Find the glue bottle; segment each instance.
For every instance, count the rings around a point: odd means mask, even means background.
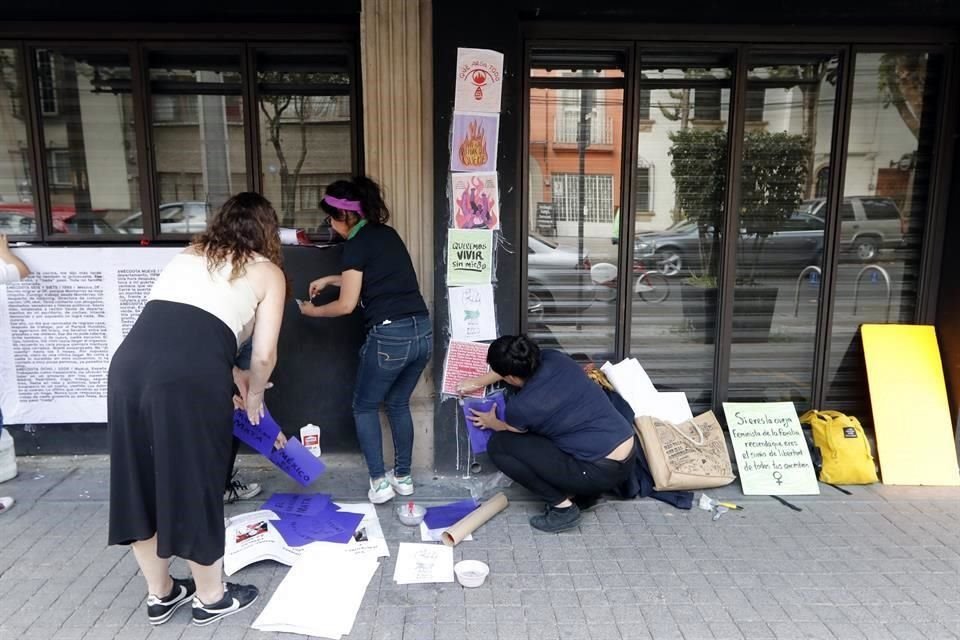
[[[307,424],[300,429],[301,442],[305,448],[318,458],[321,456],[320,437],[320,428],[312,424]]]

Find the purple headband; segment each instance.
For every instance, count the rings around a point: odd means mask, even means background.
[[[364,214],[361,203],[359,201],[336,198],[328,194],[323,197],[324,202],[338,209],[356,212],[360,217],[364,217]]]

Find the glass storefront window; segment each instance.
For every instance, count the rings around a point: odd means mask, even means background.
[[[108,235],[118,233],[118,224],[140,208],[137,160],[129,58],[126,52],[92,49],[60,49],[36,49],[33,61],[40,107],[52,220],[52,229],[55,234]]]
[[[737,243],[736,284],[733,294],[733,329],[729,383],[730,401],[793,401],[800,412],[810,407],[825,228],[825,198],[817,196],[817,175],[829,163],[837,90],[838,59],[834,56],[803,55],[791,52],[789,56],[777,53],[755,53],[748,70],[748,113],[743,140],[739,215],[741,232]]]
[[[556,67],[536,67],[530,74],[547,83],[530,90],[530,105],[528,199],[530,218],[526,241],[528,298],[527,309],[528,333],[544,347],[556,348],[583,359],[601,362],[612,357],[615,345],[618,271],[616,246],[612,240],[620,205],[623,125],[623,88],[578,88],[577,83],[584,78],[594,81],[623,79],[623,69],[574,67],[558,60]]]
[[[233,194],[247,189],[243,105],[239,53],[233,51],[156,50],[148,52],[150,88],[150,110],[153,158],[159,198],[160,234],[194,234],[205,230],[211,215]],[[120,222],[119,227],[124,233],[143,234],[143,217],[139,211]]]
[[[853,78],[853,99],[841,210],[840,249],[830,347],[827,397],[830,407],[856,415],[870,415],[862,367],[863,355],[857,328],[864,323],[915,322],[922,242],[929,212],[932,148],[937,135],[936,126],[941,59],[920,49],[858,53]]]
[[[332,238],[322,226],[325,216],[319,205],[327,185],[339,179],[349,178],[353,170],[351,87],[348,55],[329,52],[320,54],[303,51],[266,50],[257,52],[258,113],[260,130],[261,172],[264,194],[274,204],[283,226],[300,228]]]
[[[0,234],[15,236],[35,236],[39,227],[33,202],[32,181],[27,155],[28,141],[26,123],[27,113],[24,102],[24,88],[20,72],[19,50],[0,48]]]
[[[647,92],[639,124],[634,202],[635,228],[631,291],[631,332],[630,355],[639,360],[660,390],[684,390],[695,411],[711,407],[714,368],[718,274],[726,178],[727,120],[730,100],[731,56],[723,51],[715,55],[685,54],[681,51],[641,54],[641,92]]]

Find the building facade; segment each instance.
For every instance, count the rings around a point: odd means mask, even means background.
[[[444,0],[364,0],[359,2],[234,6],[226,24],[211,6],[120,7],[104,1],[83,8],[18,8],[0,36],[0,230],[36,244],[73,246],[183,243],[229,194],[246,188],[261,191],[275,203],[284,223],[326,238],[317,202],[330,181],[362,171],[383,183],[396,225],[410,249],[437,327],[434,365],[416,394],[417,465],[445,471],[466,470],[471,462],[456,401],[438,396],[449,329],[444,260],[451,205],[447,187],[457,47],[495,49],[506,57],[497,160],[503,240],[496,254],[496,316],[501,333],[525,330],[545,344],[594,362],[636,356],[660,388],[686,391],[694,410],[718,409],[723,401],[793,401],[798,409],[827,407],[870,416],[858,328],[868,322],[937,324],[954,412],[960,399],[959,273],[951,247],[960,236],[955,168],[960,10],[945,3],[809,3],[794,8],[748,1],[732,9],[705,2],[650,7],[615,1],[591,3],[492,0],[482,11]],[[355,330],[339,323],[331,333],[302,327],[281,340],[291,355],[279,378],[302,380],[318,365],[349,389],[356,366],[345,347],[358,339]],[[306,384],[274,401],[291,407],[288,420],[321,423],[336,451],[356,449],[349,410],[320,400]],[[14,432],[35,451],[55,451],[42,434],[69,433],[66,450],[100,450],[102,425],[48,425]],[[336,259],[291,248],[287,258],[295,283],[336,265]]]

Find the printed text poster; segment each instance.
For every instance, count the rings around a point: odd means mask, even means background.
[[[454,396],[458,395],[456,387],[458,383],[465,379],[485,375],[489,370],[486,360],[489,344],[451,340],[449,346],[445,363],[441,394]],[[480,389],[465,395],[475,397],[483,397],[485,389]]]
[[[453,227],[459,229],[486,229],[495,230],[500,229],[500,223],[498,197],[498,181],[496,172],[487,173],[458,173],[452,174],[453,212]]]
[[[490,50],[458,48],[455,111],[466,111],[492,113],[499,113],[501,109],[503,54]]]
[[[448,234],[447,255],[447,286],[482,284],[490,284],[492,280],[492,262],[493,232],[488,230],[467,230],[451,229]]]
[[[819,488],[807,446],[794,405],[790,402],[775,403],[722,403],[735,454],[744,495],[819,495]]]
[[[493,340],[497,338],[493,286],[489,285],[484,285],[448,288],[449,307],[451,319],[450,330],[452,340],[478,341]]]
[[[498,139],[499,114],[483,114],[454,112],[453,120],[451,150],[451,170],[455,172],[488,172],[496,170],[496,159]]]

